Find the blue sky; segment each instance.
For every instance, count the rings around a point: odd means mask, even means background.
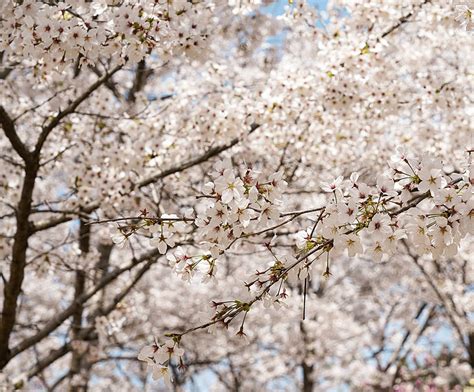
[[[263,12],[268,13],[274,15],[279,15],[283,13],[284,11],[285,6],[289,4],[288,0],[280,0],[270,5],[262,8]],[[320,9],[325,9],[327,4],[327,0],[309,0],[308,3]]]

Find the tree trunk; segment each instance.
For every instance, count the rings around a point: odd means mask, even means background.
[[[87,352],[73,349],[70,367],[70,384],[69,388],[70,392],[80,392],[87,391],[87,386],[88,382],[87,377],[83,380],[73,382],[73,377],[81,373],[81,372],[85,367],[85,362],[87,362]],[[79,247],[81,251],[81,256],[86,257],[90,250],[90,225],[87,225],[81,218],[79,230]],[[72,328],[72,340],[79,341],[82,330],[82,325],[84,306],[79,305],[73,315]],[[76,272],[75,287],[75,292],[74,297],[79,298],[85,292],[86,278],[86,273],[80,266]]]
[[[29,218],[31,210],[33,192],[37,175],[39,169],[39,165],[37,159],[32,159],[25,163],[25,173],[20,200],[17,207],[16,214],[16,231],[12,251],[12,257],[9,277],[4,287],[4,296],[0,326],[0,369],[3,369],[10,360],[9,340],[15,324],[17,309],[17,299],[20,294],[24,276],[24,272],[26,264],[26,255],[28,247],[28,242],[30,234],[29,225]]]
[[[313,375],[312,374],[313,370],[313,366],[311,365],[307,365],[305,361],[303,361],[301,367],[302,365],[303,375],[303,383],[302,392],[312,392],[314,387]]]

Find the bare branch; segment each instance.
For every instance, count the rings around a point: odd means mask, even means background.
[[[61,358],[69,352],[71,348],[70,343],[68,343],[57,349],[51,351],[46,357],[37,362],[36,366],[28,372],[27,376],[29,380],[34,377],[43,370],[48,367],[57,360]]]
[[[458,335],[460,342],[465,349],[469,351],[469,348],[465,340],[464,336],[460,327],[453,315],[450,308],[447,303],[443,295],[433,281],[430,275],[419,261],[419,257],[411,252],[406,240],[402,239],[402,242],[411,258],[425,278],[428,283],[431,287],[440,301],[446,311],[447,316],[456,332]]]

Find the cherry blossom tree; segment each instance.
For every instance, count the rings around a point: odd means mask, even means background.
[[[461,391],[474,373],[474,267],[473,125],[474,121],[472,3],[423,0],[389,2],[342,0],[329,1],[215,0],[5,0],[0,5],[0,271],[2,288],[0,330],[0,390],[126,390],[307,391],[345,390],[364,391]]]

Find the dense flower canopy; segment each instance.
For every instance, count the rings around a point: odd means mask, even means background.
[[[6,0],[0,3],[0,272],[2,286],[0,332],[0,390],[119,390],[312,391],[347,390],[362,391],[460,390],[473,377],[474,361],[474,194],[474,117],[473,4],[463,1],[404,0],[400,1],[350,0],[313,1],[263,0]]]

